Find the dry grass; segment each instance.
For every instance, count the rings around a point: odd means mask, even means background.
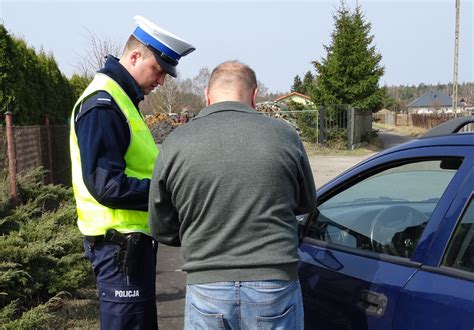
[[[373,123],[372,125],[374,129],[379,129],[379,130],[396,132],[401,134],[404,135],[416,137],[419,137],[424,134],[429,130],[427,129],[411,126],[396,126],[384,124],[377,123]]]
[[[98,329],[100,328],[98,316],[99,312],[99,303],[96,291],[95,289],[83,289],[77,296],[72,299],[64,299],[62,308],[55,311],[54,316],[54,320],[55,324],[50,325],[54,328],[69,329]]]
[[[321,155],[322,156],[364,156],[372,154],[379,151],[383,150],[381,142],[375,137],[370,143],[365,143],[358,148],[351,150],[347,150],[345,145],[333,145],[327,146],[319,145],[311,143],[303,142],[306,151],[309,156]]]

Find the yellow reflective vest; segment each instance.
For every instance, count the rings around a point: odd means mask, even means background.
[[[99,91],[105,91],[110,94],[126,118],[131,133],[129,146],[124,157],[126,164],[125,174],[129,177],[134,177],[140,179],[151,178],[155,161],[158,154],[158,150],[151,134],[143,118],[123,89],[112,79],[106,75],[98,73],[75,104],[71,118],[70,141],[70,147],[72,166],[72,181],[78,216],[78,226],[82,234],[89,236],[103,235],[108,228],[113,228],[123,233],[140,232],[150,235],[150,231],[148,227],[148,212],[142,211],[122,209],[111,209],[97,202],[89,192],[83,181],[80,154],[75,128],[75,110],[88,96]]]

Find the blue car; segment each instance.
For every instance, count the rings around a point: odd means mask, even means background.
[[[474,329],[474,133],[468,129],[474,121],[474,116],[466,116],[449,121],[431,130],[424,136],[375,155],[342,174],[318,190],[318,209],[304,219],[299,252],[300,257],[299,274],[303,295],[306,329],[430,329]]]

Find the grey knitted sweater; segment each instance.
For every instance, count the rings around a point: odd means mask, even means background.
[[[291,280],[297,279],[297,226],[295,215],[307,213],[313,209],[316,199],[314,181],[306,153],[297,132],[285,122],[268,118],[242,103],[234,102],[221,102],[203,109],[193,121],[175,130],[165,141],[160,149],[150,187],[149,222],[153,237],[162,243],[182,247],[182,254],[185,261],[183,268],[188,274],[188,283],[205,283],[225,281]]]

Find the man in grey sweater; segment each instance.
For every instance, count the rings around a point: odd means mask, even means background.
[[[193,121],[175,130],[165,141],[161,147],[151,182],[149,206],[149,224],[154,238],[161,243],[180,247],[185,261],[183,268],[188,274],[185,313],[185,328],[218,328],[249,329],[281,326],[286,329],[303,329],[303,312],[300,287],[297,276],[298,246],[296,215],[311,212],[317,202],[313,176],[303,144],[294,128],[284,122],[268,118],[255,110],[257,89],[256,75],[252,69],[236,60],[220,64],[213,70],[205,93],[207,105]]]

